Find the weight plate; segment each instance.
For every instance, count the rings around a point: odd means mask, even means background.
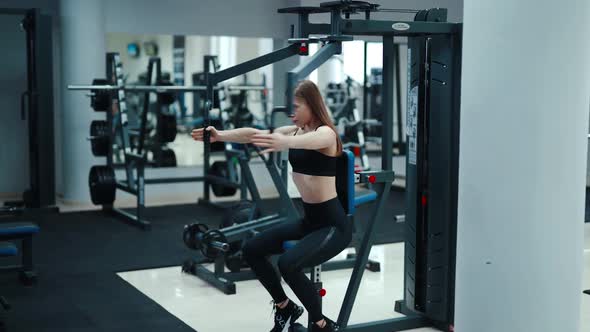
[[[195,250],[201,249],[201,239],[204,234],[208,231],[208,227],[204,224],[198,223],[192,223],[194,224],[185,225],[183,233],[183,241],[188,248]]]
[[[110,91],[106,90],[91,90],[91,107],[96,111],[101,112],[105,112],[109,110],[111,105]],[[109,85],[109,81],[105,79],[95,79],[92,81],[92,85]]]
[[[176,116],[173,114],[160,114],[158,118],[157,125],[157,130],[160,140],[160,142],[165,143],[172,142],[175,140],[177,133],[177,125]]]
[[[227,161],[216,161],[211,165],[210,170],[210,174],[215,176],[224,178],[229,180],[229,172],[228,165]],[[212,184],[211,187],[214,194],[219,197],[229,196],[233,196],[236,192],[237,188],[233,187],[225,186],[221,184]]]
[[[230,210],[224,217],[220,225],[220,229],[247,222],[251,220],[250,218],[256,219],[260,217],[260,212],[257,208],[252,215],[252,209],[254,208],[254,204],[249,201],[242,201],[235,207]],[[230,250],[226,253],[225,262],[226,266],[230,271],[235,272],[239,271],[240,267],[244,265],[241,254],[241,250],[243,246],[244,240],[239,240],[230,243]]]
[[[91,199],[94,205],[109,205],[114,202],[116,194],[116,180],[114,170],[108,166],[94,166],[90,168],[89,177],[89,184]]]
[[[174,103],[176,99],[177,92],[171,91],[164,91],[158,93],[158,100],[161,105],[170,105]],[[157,85],[162,86],[174,86],[174,84],[168,80],[163,80],[157,83]]]
[[[259,209],[256,209],[253,214],[252,210],[254,207],[252,203],[248,201],[244,201],[239,203],[236,207],[232,208],[223,218],[219,228],[221,229],[229,227],[236,225],[245,223],[251,220],[250,218],[255,219],[260,217],[260,213]],[[242,245],[242,240],[230,243],[230,249],[229,253],[235,253],[241,249]]]
[[[162,148],[158,159],[158,165],[161,167],[176,167],[177,165],[177,161],[176,156],[174,150],[167,148]]]
[[[98,120],[92,121],[90,129],[91,145],[92,152],[94,156],[107,156],[109,150],[110,140],[109,129],[106,121]]]

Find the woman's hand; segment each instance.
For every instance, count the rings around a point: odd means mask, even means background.
[[[266,134],[259,134],[253,135],[251,142],[252,144],[265,149],[260,153],[266,153],[279,151],[289,149],[289,137],[278,133]]]
[[[192,138],[197,141],[204,141],[204,132],[205,130],[209,132],[210,134],[210,142],[213,143],[219,141],[220,141],[220,135],[218,131],[212,126],[208,126],[210,127],[204,128],[194,129],[191,133]]]

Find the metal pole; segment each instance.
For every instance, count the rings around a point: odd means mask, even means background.
[[[298,15],[299,20],[298,21],[298,36],[297,34],[296,38],[304,38],[308,37],[305,34],[304,27],[309,21],[309,15],[310,14],[302,13]]]
[[[209,173],[210,163],[210,137],[209,133],[206,129],[204,132],[204,163],[203,167],[204,185],[204,201],[209,202],[210,200],[210,184],[207,178],[207,174]],[[213,106],[214,98],[213,84],[212,79],[213,73],[206,72],[207,90],[207,97],[203,114],[204,124],[204,128],[210,127],[210,120],[209,118],[210,112]]]
[[[38,134],[37,125],[39,114],[37,99],[38,95],[37,86],[37,74],[35,57],[36,55],[36,24],[38,24],[39,12],[36,8],[27,12],[22,24],[25,29],[26,33],[27,63],[27,91],[24,95],[27,97],[28,111],[28,124],[30,171],[30,186],[32,202],[25,202],[26,207],[40,208],[41,192],[39,185],[40,180],[39,175],[39,157]],[[24,110],[24,105],[20,105]],[[24,120],[24,111],[22,119]]]
[[[145,136],[147,117],[149,110],[149,106],[150,92],[146,91],[144,94],[143,112],[140,119],[140,133],[137,151],[138,154],[142,154],[143,152]],[[151,58],[148,63],[147,73],[146,80],[145,84],[149,86],[152,84],[152,76],[154,63],[155,59]]]
[[[394,64],[395,60],[394,51],[394,36],[383,36],[383,48],[382,97],[382,170],[392,170],[392,161],[393,119],[393,94]]]
[[[144,169],[145,165],[144,164],[144,160],[136,160],[137,170],[137,179],[138,177],[137,185],[137,198],[136,219],[141,222],[144,213],[145,203],[145,184],[144,175],[145,177]]]
[[[204,68],[206,87],[206,99],[203,112],[203,128],[207,128],[210,124],[209,114],[215,102],[213,87],[216,84],[212,82],[213,76],[211,69],[216,72],[215,64],[213,64],[213,68],[210,67],[210,63],[215,61],[214,60],[213,56],[204,56]],[[207,178],[210,166],[210,136],[206,129],[204,132],[204,153],[203,176],[204,179],[203,184],[203,199],[206,203],[210,201],[210,184]]]
[[[293,101],[294,95],[293,97],[295,86],[296,88],[297,80],[297,73],[293,72],[288,72],[287,75],[286,90],[286,94],[285,105],[287,114],[290,115],[293,113]]]
[[[391,181],[386,181],[388,182],[375,184],[378,189],[376,190],[380,195],[379,199],[365,230],[356,259],[355,264],[338,317],[338,323],[342,329],[346,329],[360,285],[368,259],[369,254],[372,247],[375,235],[375,227],[383,217],[391,187]]]
[[[341,14],[339,9],[336,9],[331,11],[331,35],[334,36],[339,36],[341,33]]]
[[[367,87],[367,55],[368,43],[366,40],[364,43],[364,53],[363,74],[363,119],[367,119],[368,115],[368,102],[367,98],[368,94]]]
[[[68,90],[123,90],[129,92],[153,92],[157,93],[169,91],[178,92],[193,92],[206,91],[207,87],[198,85],[188,86],[162,85],[68,85]],[[269,88],[265,88],[264,86],[255,84],[247,85],[225,85],[226,88],[231,91],[253,91],[272,90]],[[219,90],[224,89],[224,86],[215,86],[214,89]]]
[[[405,147],[403,137],[403,113],[401,101],[402,96],[401,85],[401,80],[400,61],[401,57],[400,52],[400,48],[399,44],[395,44],[395,51],[394,53],[396,57],[394,60],[395,66],[395,89],[396,93],[395,96],[397,120],[397,144],[399,151],[400,156],[405,154]]]

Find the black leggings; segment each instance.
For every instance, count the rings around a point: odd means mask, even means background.
[[[327,261],[338,254],[348,246],[352,238],[352,225],[348,222],[344,211],[337,197],[324,202],[315,204],[303,203],[305,216],[302,221],[280,224],[258,234],[247,241],[243,248],[243,256],[260,281],[270,294],[276,304],[288,299],[281,285],[279,277],[269,260],[268,255],[282,254],[278,261],[278,266],[282,276],[306,308],[314,323],[323,319],[318,293],[310,279],[302,272],[304,268],[315,266]],[[283,242],[290,240],[299,240],[295,246],[287,251],[283,250]]]

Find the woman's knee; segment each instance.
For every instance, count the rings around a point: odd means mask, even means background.
[[[259,251],[259,247],[254,239],[253,238],[246,241],[245,242],[242,248],[242,253],[244,258],[247,259],[250,257],[254,257],[259,255],[260,249]]]
[[[287,275],[292,274],[298,271],[299,268],[295,261],[288,255],[282,255],[279,259],[277,264],[279,269],[279,270],[283,276]]]

